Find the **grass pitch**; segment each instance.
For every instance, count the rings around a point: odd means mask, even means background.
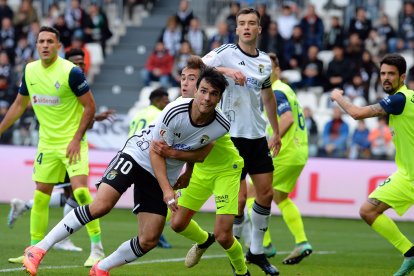
[[[273,243],[277,248],[278,254],[269,261],[280,269],[281,275],[376,275],[392,275],[399,267],[403,259],[399,252],[373,231],[361,220],[330,219],[324,218],[303,218],[308,238],[314,249],[314,253],[297,265],[285,265],[281,263],[284,257],[293,249],[294,241],[280,216],[272,216],[270,226]],[[112,270],[110,275],[201,275],[233,275],[229,263],[222,248],[216,243],[209,248],[199,265],[189,269],[184,266],[184,258],[192,243],[173,232],[167,224],[164,233],[174,248],[168,249],[156,248],[135,262]],[[29,243],[29,212],[17,221],[13,229],[7,228],[7,215],[10,207],[5,204],[0,204],[0,275],[22,275],[23,272],[19,265],[7,263],[7,258],[20,256],[24,249]],[[52,250],[48,253],[38,271],[38,275],[89,275],[89,269],[82,267],[89,253],[89,241],[85,228],[71,236],[75,244],[84,248],[83,252],[71,252]],[[102,233],[105,250],[107,255],[114,251],[120,244],[136,235],[137,231],[136,217],[128,209],[115,209],[101,220]],[[205,229],[209,231],[213,230],[215,214],[209,213],[200,213],[195,216],[198,223]],[[414,241],[414,227],[412,222],[397,222],[398,226],[410,239]],[[49,229],[57,223],[62,217],[62,208],[50,208]],[[254,265],[247,265],[252,275],[265,275],[262,271]]]

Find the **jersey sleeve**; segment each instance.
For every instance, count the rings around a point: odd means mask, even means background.
[[[154,123],[155,127],[153,137],[154,140],[162,140],[170,146],[174,145],[174,137],[175,121],[173,120],[169,120],[171,106],[167,106],[158,116]]]
[[[288,111],[291,111],[291,108],[288,100],[285,94],[282,92],[278,90],[275,90],[274,92],[276,97],[277,103],[277,112],[279,116]]]
[[[215,51],[217,50],[212,50],[202,58],[203,62],[208,66],[213,67],[218,67],[222,66],[222,63],[219,54]]]
[[[384,110],[389,114],[398,115],[402,113],[404,109],[406,101],[406,98],[404,94],[400,92],[397,93],[388,97],[386,97],[379,102],[379,103]]]
[[[72,90],[77,97],[79,97],[85,94],[86,93],[90,90],[89,85],[85,77],[85,76],[79,67],[73,67],[69,75],[69,85]]]
[[[25,77],[25,75],[23,72],[22,80],[18,90],[19,93],[24,96],[29,96],[29,92],[27,88]]]
[[[263,82],[262,89],[265,89],[271,87],[272,85],[271,81],[270,76]]]

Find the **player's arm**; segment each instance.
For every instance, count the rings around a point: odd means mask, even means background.
[[[347,100],[343,96],[343,90],[338,89],[334,89],[331,93],[331,100],[336,101],[341,108],[355,120],[359,120],[372,117],[377,117],[384,116],[388,114],[380,103],[362,107],[357,106]]]
[[[177,181],[173,188],[174,188],[174,190],[185,188],[189,185],[192,174],[194,167],[194,163],[187,162],[185,166],[184,172],[181,174],[177,180]]]
[[[280,117],[279,127],[280,129],[280,136],[282,137],[286,134],[289,129],[293,124],[294,120],[293,115],[291,111],[285,111]]]
[[[15,121],[21,117],[21,116],[25,111],[29,103],[30,99],[25,80],[25,76],[23,73],[22,82],[22,83],[19,88],[19,93],[18,93],[16,98],[12,105],[10,107],[2,121],[0,123],[0,136],[1,136],[3,132],[7,130],[9,127],[13,125]]]
[[[212,149],[215,142],[210,143],[203,147],[195,150],[188,151],[176,150],[169,146],[168,144],[161,140],[153,140],[151,146],[155,152],[164,157],[167,158],[175,159],[187,162],[195,163],[198,162],[203,162]]]
[[[67,156],[69,159],[69,164],[76,161],[80,160],[80,143],[83,138],[88,127],[91,123],[94,117],[96,110],[95,100],[83,73],[78,67],[74,67],[71,71],[69,77],[69,84],[72,90],[75,94],[83,107],[84,108],[81,120],[78,128],[72,140],[69,144],[67,150]]]
[[[115,116],[115,110],[108,110],[106,111],[105,111],[95,115],[93,119],[89,125],[88,128],[89,129],[93,128],[94,122],[97,121],[102,121],[107,119],[112,122]]]
[[[273,156],[275,156],[279,153],[281,145],[279,126],[276,116],[268,116],[269,118],[269,122],[273,131],[273,135],[269,138],[268,145],[270,150],[273,151]],[[276,98],[270,86],[261,90],[261,95],[265,110],[267,114],[276,114],[276,108],[277,104],[276,102]]]
[[[172,211],[177,211],[178,207],[175,193],[168,179],[167,173],[166,162],[165,158],[154,151],[152,145],[150,148],[150,158],[151,164],[153,168],[154,173],[157,180],[163,193],[163,200]]]
[[[280,120],[279,121],[279,126],[280,136],[283,137],[294,123],[294,119],[291,107],[289,102],[286,96],[282,91],[276,90],[274,92],[276,98],[277,104],[277,112],[279,116]]]

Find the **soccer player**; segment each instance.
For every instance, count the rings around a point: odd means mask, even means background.
[[[149,106],[139,111],[135,116],[131,122],[128,137],[132,136],[136,133],[141,131],[143,129],[149,124],[153,122],[169,102],[168,93],[164,88],[160,87],[151,92],[149,98],[150,102]],[[163,248],[170,248],[172,247],[166,239],[162,233],[156,246]]]
[[[92,123],[96,107],[92,93],[82,71],[72,63],[58,56],[58,51],[61,46],[59,39],[60,35],[56,29],[44,26],[39,31],[36,47],[41,59],[30,63],[26,66],[17,98],[0,124],[0,135],[22,115],[30,100],[40,125],[40,136],[37,154],[35,160],[32,179],[36,182],[36,189],[34,193],[34,203],[31,212],[30,224],[31,246],[42,240],[46,231],[48,222],[50,196],[56,183],[64,181],[66,170],[69,174],[74,196],[80,205],[88,204],[93,201],[87,186],[88,164],[88,147],[85,135],[88,126]],[[83,265],[90,266],[104,257],[103,247],[101,241],[101,228],[98,220],[87,225],[88,233],[92,242],[91,254]]]
[[[187,187],[181,190],[181,196],[178,200],[178,210],[172,214],[171,226],[174,231],[183,236],[196,242],[186,256],[185,265],[190,268],[197,264],[205,251],[216,239],[224,249],[231,263],[235,275],[250,275],[245,264],[242,248],[238,240],[234,238],[232,231],[233,220],[238,210],[238,197],[240,177],[244,163],[228,134],[216,140],[210,152],[203,163],[187,164],[185,173],[180,178],[178,185],[182,188]],[[201,59],[196,56],[191,56],[181,74],[181,93],[183,98],[193,98],[196,91],[196,83],[205,66]],[[192,217],[208,199],[214,193],[216,205],[216,221],[214,235],[202,229]],[[162,155],[166,157],[172,157],[178,154],[163,144],[158,144]]]
[[[205,146],[211,142],[227,133],[230,127],[228,120],[216,107],[221,98],[227,84],[226,78],[213,67],[205,70],[197,83],[197,91],[194,99],[185,99],[177,100],[167,106],[157,119],[154,125],[150,125],[139,133],[128,139],[124,147],[110,163],[100,183],[96,197],[90,205],[81,206],[73,210],[48,233],[43,240],[25,250],[24,266],[31,275],[36,275],[39,263],[53,244],[75,232],[87,223],[108,213],[114,206],[124,192],[134,183],[134,205],[133,212],[138,215],[139,235],[125,242],[113,253],[92,267],[89,275],[109,275],[109,270],[135,260],[148,252],[156,246],[163,229],[168,208],[173,212],[177,211],[177,196],[173,188],[185,162],[176,159],[164,158],[151,145],[152,141],[163,140],[172,148],[180,150],[184,154],[205,156],[201,160],[206,157]]]
[[[382,236],[404,255],[404,260],[400,268],[394,275],[398,276],[407,275],[414,270],[414,245],[401,232],[397,226],[384,212],[390,208],[394,209],[398,215],[402,216],[413,204],[414,200],[413,184],[414,180],[414,162],[413,158],[414,146],[414,91],[408,89],[404,83],[407,67],[405,59],[400,54],[387,54],[380,62],[380,77],[383,89],[388,95],[377,104],[361,107],[352,104],[343,97],[343,91],[335,88],[331,94],[331,99],[336,102],[350,115],[357,120],[373,117],[389,116],[389,123],[393,133],[393,140],[396,150],[396,159],[397,171],[390,176],[369,195],[367,201],[360,207],[360,214],[362,218],[371,228]]]
[[[236,237],[240,238],[244,219],[244,208],[246,200],[246,174],[250,175],[256,188],[257,194],[252,213],[252,229],[251,246],[246,255],[246,260],[259,266],[266,274],[277,275],[278,271],[268,261],[263,253],[263,237],[268,225],[273,194],[272,183],[273,167],[271,155],[269,149],[273,151],[273,155],[277,154],[280,148],[280,140],[277,117],[269,117],[269,121],[274,133],[266,142],[266,121],[261,117],[262,113],[260,101],[261,98],[267,114],[276,114],[276,100],[272,90],[270,77],[272,68],[269,56],[256,48],[258,37],[261,31],[259,14],[256,10],[246,8],[239,11],[237,15],[237,25],[236,32],[239,37],[238,44],[226,44],[213,50],[203,57],[203,62],[210,66],[214,66],[229,78],[229,86],[223,98],[221,107],[231,124],[230,134],[233,142],[246,163],[241,176],[241,182],[238,215],[235,219],[233,230]]]

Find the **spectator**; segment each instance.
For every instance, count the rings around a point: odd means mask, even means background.
[[[308,4],[307,8],[306,13],[302,19],[301,18],[300,24],[302,31],[304,35],[304,46],[306,50],[312,45],[316,45],[319,49],[323,49],[324,26],[323,22],[320,17],[316,14],[315,10],[315,6],[312,4]]]
[[[344,56],[344,50],[342,46],[336,45],[333,49],[333,53],[334,55],[333,60],[329,62],[327,72],[326,71],[327,79],[327,86],[325,87],[325,91],[329,91],[334,88],[343,88],[344,83],[349,81],[351,76],[351,72],[350,67],[351,65],[349,59]]]
[[[13,83],[15,78],[14,77],[14,72],[13,67],[6,52],[5,51],[1,51],[3,52],[0,52],[0,75],[6,77],[9,85]]]
[[[71,0],[70,5],[67,5],[65,12],[65,20],[68,26],[72,31],[74,35],[79,36],[84,36],[83,28],[85,24],[86,14],[85,10],[81,7],[80,2],[80,0]]]
[[[27,34],[28,41],[30,46],[34,49],[36,49],[36,45],[38,34],[39,34],[40,26],[39,22],[33,22],[30,26],[30,28]],[[36,57],[36,52],[35,55]],[[38,54],[37,57],[38,59]]]
[[[298,87],[306,88],[311,87],[315,87],[324,85],[323,62],[319,59],[317,57],[319,50],[317,46],[310,46],[307,52],[307,56],[302,65],[301,68],[302,79]]]
[[[16,79],[20,79],[22,73],[24,68],[27,63],[33,60],[34,49],[29,45],[27,38],[24,34],[19,38],[15,51],[15,63],[14,68],[15,72],[19,75]]]
[[[85,37],[84,38],[86,43],[91,42],[96,42],[101,45],[104,57],[106,56],[106,41],[112,37],[112,33],[109,28],[108,20],[106,15],[100,7],[95,3],[91,3],[93,4],[89,5],[88,14],[85,19],[84,28]]]
[[[10,19],[6,17],[1,22],[0,38],[1,48],[2,50],[6,51],[7,55],[8,55],[10,60],[14,63],[15,51],[15,45],[17,38],[18,37],[14,27],[11,20]]]
[[[262,34],[268,32],[268,30],[271,20],[271,18],[267,12],[267,5],[264,3],[259,3],[258,5],[257,3],[256,9],[260,15],[260,25],[262,29],[261,32]]]
[[[354,34],[354,33],[358,34],[358,35],[361,40],[365,40],[368,36],[369,33],[372,28],[372,24],[370,19],[367,18],[365,9],[362,7],[357,7],[356,10],[355,17],[351,19],[348,32],[350,34]]]
[[[344,87],[344,95],[348,97],[352,102],[356,99],[358,98],[363,99],[364,103],[365,106],[368,101],[368,95],[365,95],[365,89],[363,81],[360,73],[358,72],[359,73],[354,73],[353,78],[352,76],[351,82],[345,84]]]
[[[190,21],[190,25],[189,30],[186,36],[185,35],[186,40],[190,43],[193,50],[196,55],[200,56],[204,55],[207,51],[208,39],[206,34],[204,30],[201,28],[199,19],[195,17]]]
[[[49,6],[48,11],[48,12],[46,17],[42,23],[42,25],[53,26],[56,24],[57,18],[61,15],[64,17],[63,13],[62,15],[59,6],[57,3],[53,3]]]
[[[378,126],[370,131],[368,138],[371,143],[371,147],[372,157],[375,159],[393,159],[394,149],[392,142],[392,134],[390,129],[388,126],[386,117],[378,117]]]
[[[210,41],[209,42],[209,50],[210,50],[214,49],[213,45],[217,45],[219,46],[224,44],[233,43],[235,42],[235,35],[231,32],[229,31],[228,26],[226,22],[219,22],[217,25],[217,33],[211,37]]]
[[[414,90],[414,66],[412,66],[409,70],[407,76],[407,85],[410,90]]]
[[[333,49],[334,46],[344,46],[344,42],[345,36],[343,27],[340,23],[340,18],[336,16],[332,16],[334,17],[331,17],[331,26],[329,30],[326,34],[325,36],[325,40],[324,44],[326,49],[329,50]]]
[[[325,124],[322,136],[322,141],[321,156],[328,157],[345,157],[347,149],[347,141],[349,133],[349,129],[348,125],[342,118],[342,110],[338,107],[334,107],[332,120],[331,120]]]
[[[293,28],[293,32],[291,38],[286,41],[285,42],[285,48],[284,55],[287,61],[288,65],[288,69],[300,69],[303,60],[305,55],[303,33],[301,27],[298,25]],[[280,27],[279,30],[280,32]]]
[[[17,95],[17,86],[16,86],[12,83],[13,84],[9,84],[8,80],[5,76],[1,75],[0,76],[0,101],[6,101],[9,105],[10,106],[13,102]]]
[[[0,144],[12,144],[13,127],[12,129],[12,127],[7,130],[1,135],[0,136]],[[7,101],[1,100],[0,101],[0,122],[4,119],[5,115],[6,114],[8,110],[10,105]]]
[[[0,21],[1,23],[2,19],[7,17],[8,18],[11,20],[13,20],[14,16],[14,13],[10,6],[8,5],[7,0],[0,0]]]
[[[282,14],[277,17],[277,23],[279,30],[280,35],[284,38],[282,39],[289,40],[292,36],[294,27],[298,24],[300,23],[299,22],[295,14],[294,14],[291,6],[285,3],[282,7]]]
[[[369,131],[367,128],[364,120],[359,120],[356,128],[353,133],[350,147],[349,156],[350,159],[368,159],[371,157],[370,146],[370,142],[368,139]]]
[[[184,37],[187,33],[189,29],[190,22],[194,17],[193,12],[190,8],[189,1],[187,0],[181,0],[179,4],[179,9],[176,14],[176,19],[179,24],[180,24],[182,33],[182,37]]]
[[[386,43],[385,47],[386,46],[387,47],[386,51],[388,51],[388,45],[391,39],[396,38],[396,33],[394,29],[390,23],[389,24],[389,19],[387,15],[386,14],[382,14],[380,18],[379,25],[377,26],[378,34]]]
[[[55,24],[51,25],[52,26],[57,29],[60,33],[60,40],[63,45],[64,48],[69,47],[71,43],[72,37],[72,31],[68,26],[66,23],[64,15],[58,15],[58,16],[55,21]]]
[[[239,12],[241,7],[239,2],[237,1],[232,1],[230,4],[230,14],[227,16],[226,21],[226,22],[228,26],[228,29],[234,36],[236,32],[237,21],[236,23],[236,16],[238,12]]]
[[[159,81],[164,88],[170,87],[170,83],[171,75],[174,63],[174,59],[172,55],[170,55],[168,51],[165,47],[163,42],[157,42],[155,46],[154,50],[149,57],[145,65],[145,67],[142,71],[142,76],[145,86],[149,86],[151,81]]]
[[[312,111],[310,107],[304,107],[303,112],[304,112],[305,122],[308,132],[309,157],[310,156],[317,156],[318,150],[319,137],[318,128],[316,123],[313,117]]]
[[[180,44],[182,40],[182,34],[179,25],[175,16],[171,16],[167,19],[167,23],[166,28],[163,29],[159,38],[158,41],[162,41],[166,48],[173,57],[179,49],[180,48]]]
[[[189,42],[184,40],[181,44],[180,50],[179,51],[176,55],[174,60],[174,64],[172,72],[173,81],[173,86],[177,86],[177,88],[180,84],[181,78],[181,73],[183,68],[186,67],[188,58],[192,55],[193,55],[193,51]]]
[[[36,9],[34,7],[31,0],[22,0],[21,4],[20,5],[16,14],[14,15],[13,24],[16,30],[16,32],[18,36],[23,33],[27,33],[29,31],[31,23],[39,21]]]
[[[279,33],[278,31],[278,27],[276,22],[272,21],[269,25],[268,30],[265,34],[263,31],[259,41],[259,48],[261,51],[268,52],[276,53],[277,57],[278,55],[279,63],[280,67],[282,70],[286,68],[286,64],[285,59],[283,54],[284,48],[284,43],[283,39]]]
[[[400,15],[398,19],[398,38],[390,39],[389,44],[389,52],[393,53],[399,51],[407,49],[414,49],[414,3],[409,1],[405,1],[403,5],[403,11]]]
[[[365,50],[363,53],[359,71],[360,71],[364,85],[364,95],[366,95],[366,99],[368,104],[369,102],[369,97],[368,97],[371,84],[373,84],[377,83],[379,69],[376,63],[373,59],[373,57],[369,51]]]
[[[359,65],[362,58],[362,55],[364,48],[363,42],[357,33],[351,33],[349,37],[346,47],[345,55],[350,61],[353,66],[353,67],[347,69],[350,70],[355,70],[358,65]]]
[[[70,46],[65,48],[64,51],[66,53],[70,51],[70,50],[74,48],[77,49],[81,49],[84,53],[84,60],[85,66],[83,70],[83,73],[87,76],[89,72],[91,64],[91,54],[89,50],[85,47],[85,43],[82,36],[78,33],[73,35]]]

